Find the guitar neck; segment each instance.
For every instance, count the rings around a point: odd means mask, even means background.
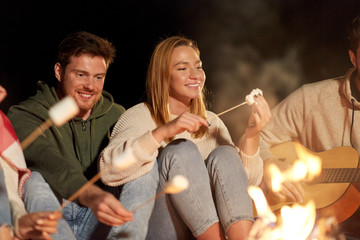
[[[321,173],[320,176],[315,179],[316,184],[317,183],[351,183],[360,182],[360,169],[358,168],[323,168]]]

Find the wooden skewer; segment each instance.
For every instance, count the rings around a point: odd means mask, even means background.
[[[82,193],[93,184],[100,179],[101,175],[108,169],[103,169],[103,170],[99,172],[93,177],[85,184],[67,199],[57,210],[58,211],[60,211],[71,202],[73,201]],[[136,211],[153,201],[154,201],[160,197],[166,192],[162,191],[158,193],[157,194],[156,196],[149,199],[143,203],[132,210],[131,211],[131,212],[135,212]]]
[[[132,210],[130,211],[133,213],[146,205],[153,201],[154,201],[166,193],[163,191],[162,191],[158,193],[157,192],[156,196],[149,199]]]
[[[67,205],[78,197],[87,189],[97,181],[99,180],[101,176],[111,169],[112,167],[116,167],[112,164],[108,165],[101,170],[85,184],[74,193],[59,207],[58,211],[60,211]],[[124,156],[124,152],[121,156],[119,156],[123,158],[119,161],[121,162],[117,161],[116,169],[123,169],[127,168],[129,164],[132,164],[133,159],[132,152],[128,152]]]
[[[248,102],[244,102],[242,103],[237,105],[222,112],[217,114],[217,116],[220,116],[224,114],[237,108],[246,104]]]
[[[49,118],[44,122],[37,128],[26,138],[21,142],[22,151],[23,150],[24,150],[37,138],[49,128],[53,123],[53,121]]]
[[[58,211],[60,211],[71,202],[75,200],[76,198],[80,196],[81,192],[82,193],[97,181],[98,181],[103,173],[108,170],[111,165],[106,168],[101,171],[100,171],[85,184],[69,197],[57,210]]]
[[[130,211],[133,212],[133,213],[139,209],[153,201],[154,201],[166,193],[169,194],[175,194],[183,191],[188,188],[189,184],[188,180],[183,176],[181,175],[176,175],[170,181],[166,183],[164,190],[156,194],[156,196],[149,199],[132,210]]]

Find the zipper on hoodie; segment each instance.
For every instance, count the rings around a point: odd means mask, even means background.
[[[85,131],[86,129],[86,122],[82,122],[82,131]]]

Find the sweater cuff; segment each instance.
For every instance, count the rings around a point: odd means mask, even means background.
[[[260,184],[263,177],[263,162],[260,156],[259,151],[259,147],[257,151],[254,155],[251,156],[247,155],[240,150],[240,156],[244,165],[247,176],[248,176],[249,184],[257,186]]]
[[[251,156],[246,154],[241,150],[240,149],[240,153],[241,159],[245,162],[247,162],[259,159],[260,157],[260,149],[258,148],[256,153],[255,154]]]
[[[135,141],[141,148],[143,152],[144,153],[149,156],[151,156],[158,150],[161,145],[156,141],[152,134],[152,131],[147,131],[146,133],[141,136]]]

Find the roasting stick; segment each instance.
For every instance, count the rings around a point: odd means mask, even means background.
[[[102,175],[108,171],[113,167],[114,167],[119,170],[121,170],[125,169],[134,163],[136,160],[134,156],[132,148],[126,148],[125,151],[118,155],[113,158],[112,163],[112,164],[107,166],[103,169],[100,171],[85,184],[74,193],[59,207],[57,211],[60,211],[67,205],[71,202],[75,200],[82,193],[97,181],[99,180]]]
[[[50,127],[53,123],[51,119],[48,119],[44,122],[37,128],[27,137],[21,142],[21,146],[22,150],[24,150],[37,138]]]
[[[62,204],[57,210],[58,211],[60,211],[71,202],[73,201],[82,193],[97,181],[99,180],[102,174],[107,170],[109,169],[105,169],[102,171],[100,171],[85,184],[73,194],[64,202]]]
[[[71,202],[75,200],[76,198],[93,184],[100,179],[100,178],[104,171],[100,171],[85,184],[73,194],[64,202],[62,204],[57,210],[58,211],[60,211]]]
[[[54,124],[59,127],[72,118],[79,112],[79,108],[75,101],[72,97],[68,96],[67,96],[60,101],[49,109],[49,116],[51,117],[44,122],[37,128],[27,137],[21,142],[21,146],[24,151],[35,139],[36,139],[43,133],[51,126]]]
[[[99,180],[102,175],[108,171],[113,167],[117,168],[119,170],[125,169],[133,164],[136,160],[135,156],[134,156],[132,148],[127,148],[125,151],[113,159],[112,164],[113,165],[109,165],[99,172],[85,184],[72,195],[59,207],[57,211],[61,211],[64,207],[77,198],[77,197],[98,180]],[[186,178],[177,174],[170,182],[166,183],[164,191],[160,192],[153,198],[149,199],[131,211],[134,212],[155,200],[165,193],[172,194],[180,192],[187,188],[189,184]]]
[[[248,103],[246,102],[242,102],[244,103],[239,104],[224,111],[215,115],[220,116],[224,114],[237,108],[246,104]]]
[[[156,194],[156,196],[149,199],[132,210],[130,211],[133,212],[133,213],[141,208],[154,201],[160,197],[165,194],[175,194],[181,192],[186,189],[188,188],[189,184],[188,180],[183,176],[181,175],[175,175],[177,176],[173,177],[170,181],[165,184],[165,186],[164,190]]]
[[[245,102],[242,103],[228,109],[220,113],[219,113],[215,115],[220,116],[224,114],[237,108],[246,104],[251,105],[255,102],[254,100],[254,96],[260,94],[262,95],[263,93],[261,89],[255,88],[257,89],[253,89],[251,93],[245,97]]]

